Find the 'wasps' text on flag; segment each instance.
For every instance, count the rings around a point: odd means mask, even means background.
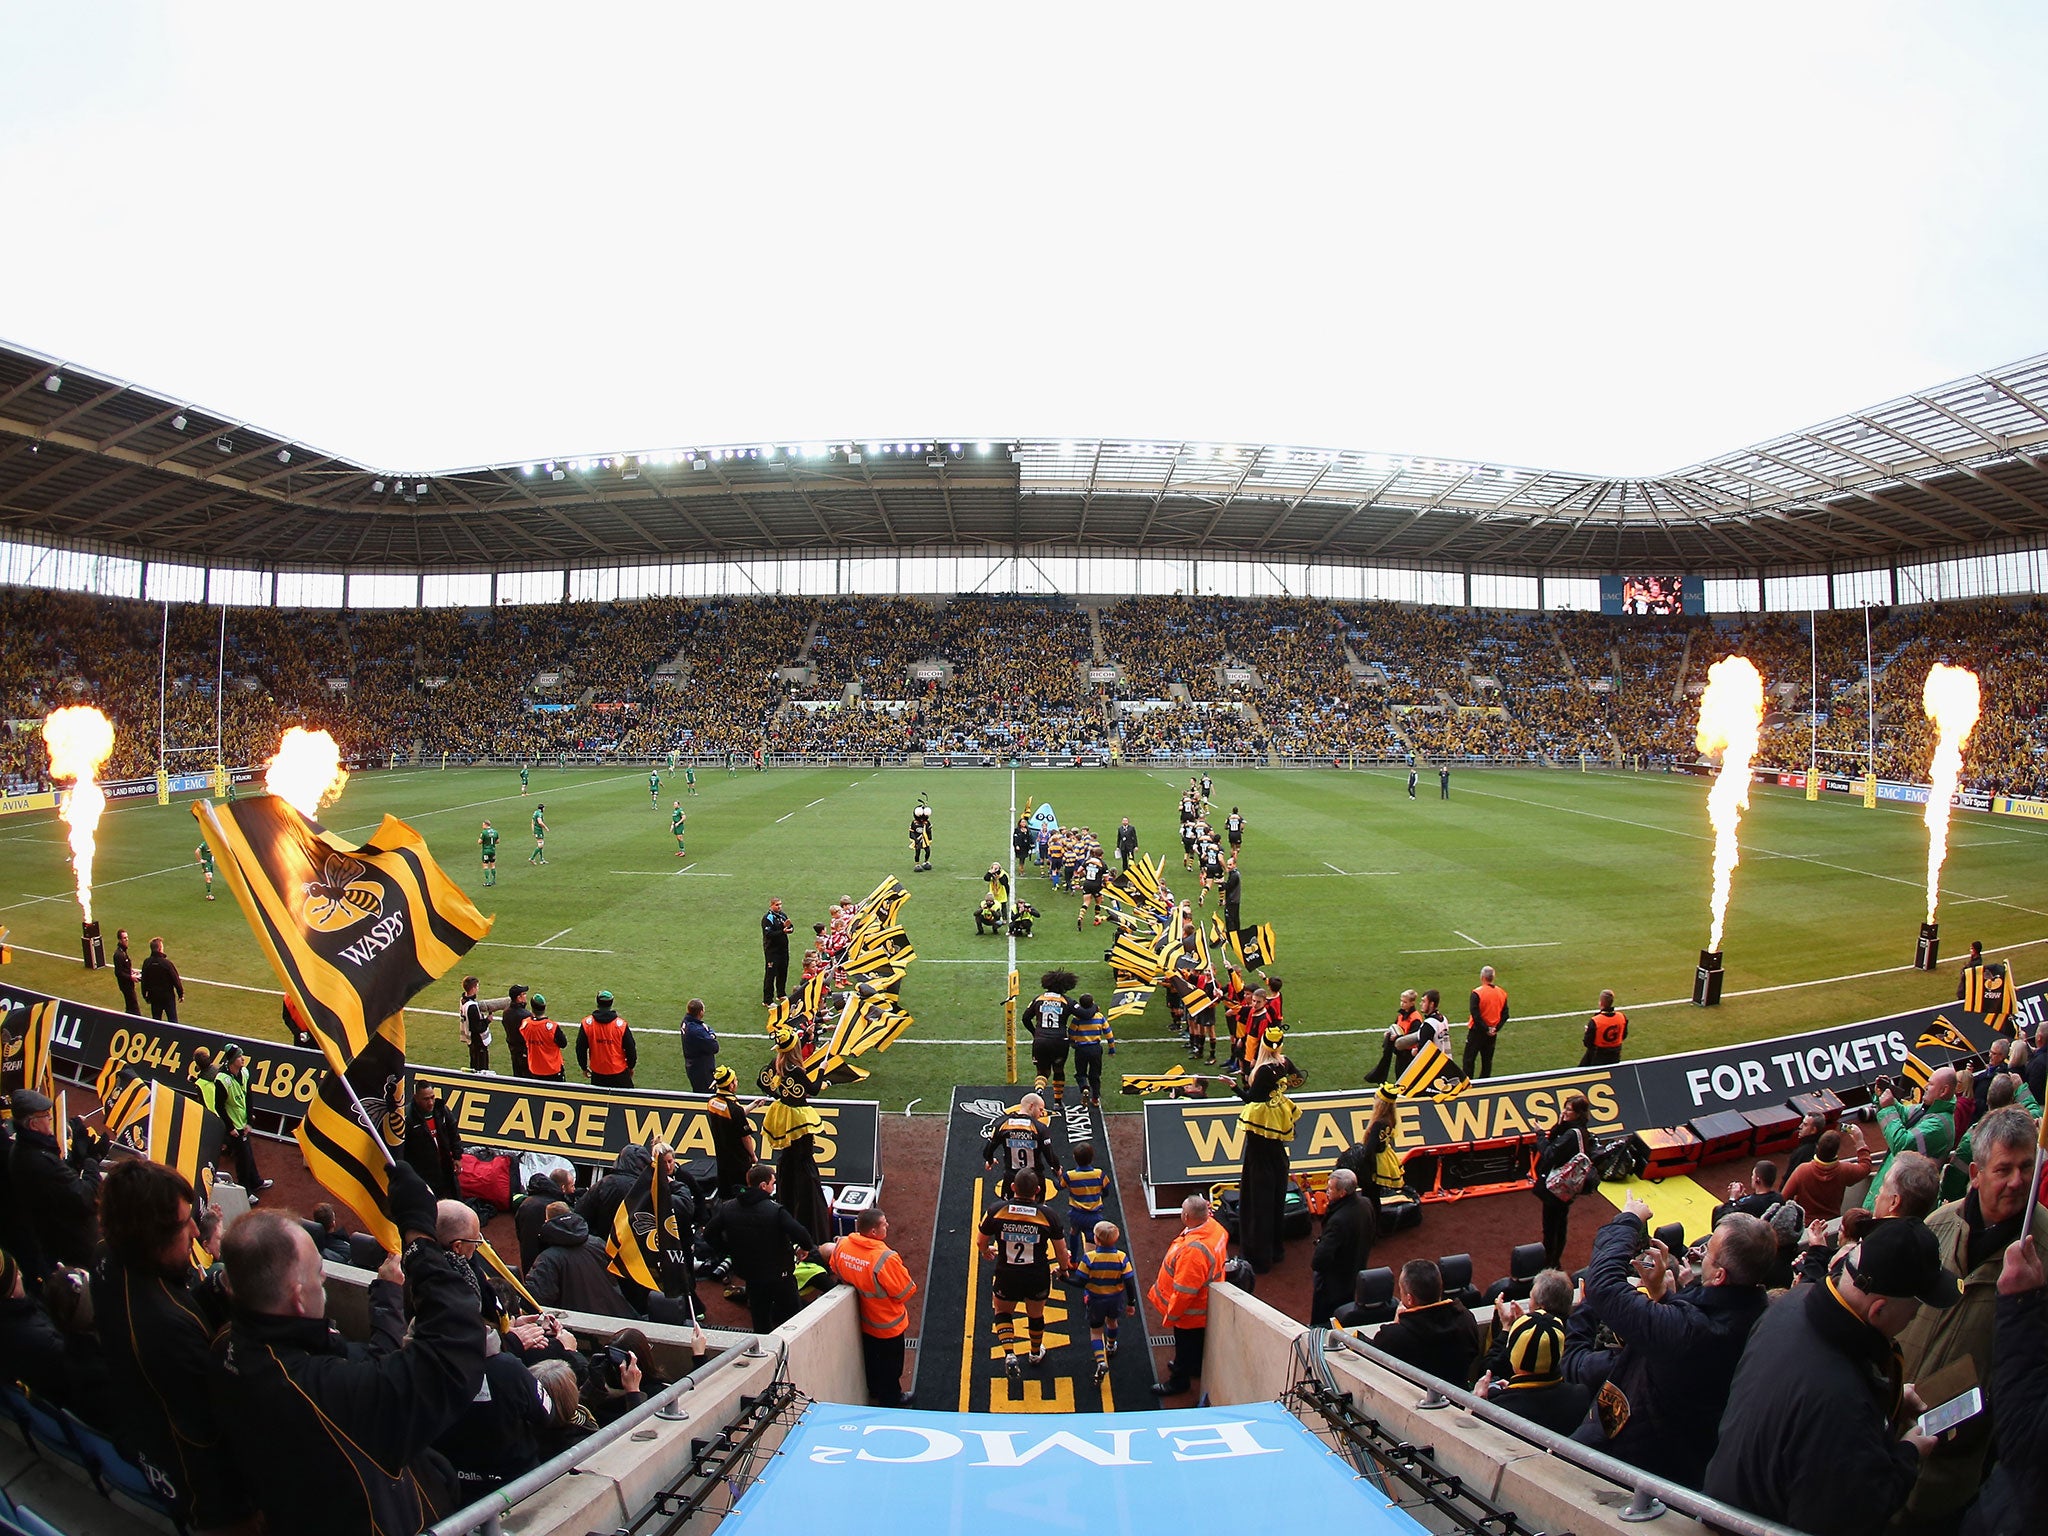
[[[380,1022],[397,1013],[415,994],[447,972],[492,926],[437,866],[419,833],[388,815],[368,841],[355,844],[305,818],[282,798],[260,796],[217,807],[202,798],[193,812],[283,985],[302,1013],[334,1071],[342,1071],[368,1043]]]
[[[17,1089],[28,1089],[54,1099],[54,1080],[49,1046],[59,1004],[53,1000],[15,1008],[0,1019],[0,1101]]]

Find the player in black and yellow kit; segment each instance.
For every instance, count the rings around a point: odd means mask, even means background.
[[[1006,1193],[1012,1190],[1019,1175],[1029,1172],[1040,1180],[1042,1189],[1046,1182],[1057,1182],[1061,1170],[1046,1132],[1047,1119],[1043,1099],[1036,1093],[1027,1094],[1018,1106],[1006,1111],[993,1125],[984,1145],[984,1167],[994,1170],[1000,1158],[1003,1167],[998,1188]]]
[[[1032,1056],[1036,1090],[1042,1094],[1050,1081],[1054,1110],[1062,1110],[1066,1063],[1069,1051],[1069,1027],[1076,1015],[1076,1005],[1068,994],[1078,981],[1074,973],[1054,969],[1043,974],[1041,980],[1043,991],[1030,1004],[1027,1016],[1032,1036]]]
[[[1005,1373],[1013,1382],[1021,1376],[1021,1363],[1009,1322],[1021,1302],[1026,1312],[1031,1365],[1044,1363],[1044,1305],[1050,1293],[1053,1262],[1064,1272],[1070,1267],[1067,1246],[1050,1211],[1040,1201],[1044,1186],[1038,1174],[1027,1169],[1014,1177],[1010,1198],[993,1206],[979,1224],[984,1259],[991,1267],[993,1279],[994,1332],[1005,1354]]]

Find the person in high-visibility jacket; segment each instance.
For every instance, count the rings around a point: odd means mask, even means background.
[[[1629,1021],[1625,1013],[1615,1008],[1615,994],[1610,990],[1603,990],[1600,995],[1599,1010],[1589,1019],[1584,1032],[1584,1053],[1578,1066],[1585,1067],[1617,1064],[1621,1058],[1621,1050],[1627,1035]]]
[[[1172,1331],[1176,1345],[1166,1381],[1152,1383],[1151,1391],[1160,1397],[1188,1392],[1194,1379],[1201,1377],[1205,1347],[1209,1285],[1223,1278],[1228,1238],[1225,1229],[1213,1217],[1211,1203],[1205,1196],[1191,1195],[1182,1204],[1183,1229],[1170,1244],[1146,1299]]]
[[[863,1360],[871,1404],[895,1408],[911,1406],[912,1398],[900,1390],[908,1319],[906,1301],[918,1291],[899,1254],[887,1246],[888,1220],[880,1208],[871,1208],[858,1214],[854,1235],[821,1246],[819,1256],[836,1276],[856,1290],[860,1314]]]
[[[531,1013],[519,1026],[525,1049],[527,1076],[539,1080],[563,1081],[565,1074],[562,1052],[567,1043],[565,1033],[558,1022],[549,1017],[547,999],[536,992],[530,996]]]
[[[1494,967],[1482,966],[1479,984],[1471,991],[1468,1011],[1467,1034],[1461,1065],[1468,1079],[1491,1074],[1498,1035],[1509,1019],[1508,994],[1496,984]]]
[[[1286,1094],[1285,1087],[1296,1071],[1281,1051],[1285,1031],[1270,1027],[1259,1042],[1253,1068],[1235,1085],[1239,1097],[1247,1101],[1238,1114],[1244,1142],[1239,1184],[1239,1240],[1245,1258],[1257,1273],[1265,1273],[1284,1256],[1281,1224],[1288,1184],[1291,1142],[1301,1111]]]
[[[595,1010],[581,1021],[576,1047],[578,1064],[593,1085],[634,1087],[633,1074],[637,1059],[637,1047],[627,1022],[615,1011],[613,994],[607,989],[597,993]]]

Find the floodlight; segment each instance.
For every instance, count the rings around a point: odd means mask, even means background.
[[[185,431],[188,423],[187,416],[180,414],[173,417],[171,423],[173,430],[181,433]]]
[[[281,448],[276,455],[277,462],[282,465],[288,465],[292,456],[290,450]]]
[[[62,387],[62,380],[60,376],[53,374],[45,380],[44,386],[47,391],[53,393],[59,392]]]
[[[382,493],[386,488],[384,479],[377,479],[372,482],[371,488],[374,493]]]
[[[524,466],[523,473],[526,477],[532,477],[535,473],[535,467],[532,463]]]
[[[987,441],[977,442],[976,448],[977,454],[986,455],[990,450],[990,445]]]
[[[428,490],[428,484],[424,481],[418,481],[415,486],[415,494],[420,495],[426,494]]]
[[[566,479],[566,470],[559,468],[555,468],[551,473],[551,479],[556,482],[560,482]]]
[[[223,454],[231,454],[233,450],[231,440],[225,437],[216,438],[216,449]]]

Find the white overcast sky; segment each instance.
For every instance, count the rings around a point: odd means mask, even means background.
[[[10,209],[0,251],[0,336],[385,468],[421,470],[607,450],[874,435],[1092,435],[1346,447],[1624,474],[1654,473],[2048,348],[2048,7],[2039,4],[1068,6],[142,5],[45,0],[0,11],[0,177]]]

